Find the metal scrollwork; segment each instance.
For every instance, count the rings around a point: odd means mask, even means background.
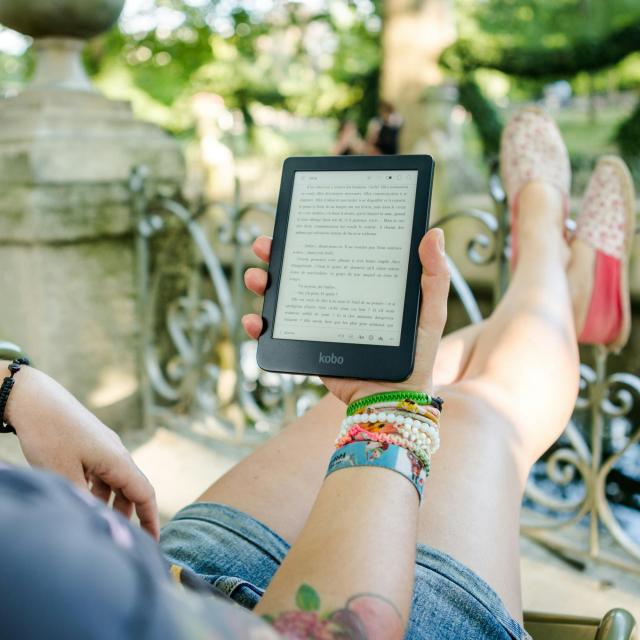
[[[640,544],[631,538],[615,517],[611,509],[606,490],[607,478],[614,467],[630,449],[640,443],[640,426],[636,426],[634,430],[626,435],[626,443],[608,457],[597,471],[595,480],[596,500],[599,518],[604,526],[615,540],[635,559],[640,560]],[[616,373],[606,378],[600,408],[603,414],[611,418],[625,418],[635,406],[639,406],[640,396],[640,378],[627,373]]]
[[[243,275],[247,265],[247,249],[259,235],[261,228],[247,220],[253,212],[273,218],[274,208],[261,204],[240,206],[238,194],[233,204],[205,203],[191,209],[177,198],[151,193],[145,170],[141,168],[133,172],[130,180],[133,208],[137,220],[138,290],[141,324],[141,373],[146,420],[171,426],[198,423],[198,430],[215,438],[250,444],[274,433],[286,421],[296,416],[300,402],[318,386],[310,379],[261,372],[255,365],[255,353],[249,356],[253,343],[246,339],[239,321],[245,302]],[[231,248],[230,258],[224,265],[213,246]],[[207,214],[219,220],[212,231],[207,225]]]
[[[494,214],[473,208],[471,209],[457,211],[447,214],[438,220],[437,226],[445,228],[453,222],[460,220],[473,220],[485,228],[474,233],[467,243],[466,256],[471,263],[477,266],[483,266],[488,265],[495,261],[499,250],[499,224]],[[475,324],[481,322],[482,315],[474,294],[458,267],[449,256],[448,261],[452,289],[459,299],[470,321]]]
[[[438,226],[444,226],[453,221],[461,219],[466,221],[475,220],[485,227],[487,231],[482,231],[477,233],[468,241],[466,254],[471,263],[480,266],[491,264],[496,260],[496,255],[499,250],[498,243],[498,236],[499,226],[495,215],[478,209],[471,208],[465,210],[457,211],[446,215],[438,221]]]
[[[575,424],[570,422],[564,435],[568,442],[555,450],[547,459],[544,466],[547,481],[555,487],[568,487],[572,485],[580,485],[571,494],[559,497],[557,491],[551,492],[549,486],[543,487],[531,478],[527,484],[524,497],[543,508],[545,512],[554,514],[543,519],[537,518],[528,522],[526,518],[522,524],[523,531],[530,534],[540,531],[557,528],[559,526],[568,527],[581,521],[588,512],[592,491],[589,481],[590,465],[590,456],[587,446]],[[558,518],[559,513],[564,517]]]

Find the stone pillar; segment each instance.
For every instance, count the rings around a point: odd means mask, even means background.
[[[64,51],[78,50],[78,42],[58,38],[48,44],[49,57],[36,76],[34,84],[17,97],[0,101],[0,338],[21,345],[37,365],[72,391],[78,398],[114,429],[135,428],[142,424],[139,388],[138,335],[134,222],[126,183],[135,165],[147,164],[153,181],[178,186],[183,176],[183,160],[178,144],[153,125],[135,120],[128,103],[109,101],[90,88]]]

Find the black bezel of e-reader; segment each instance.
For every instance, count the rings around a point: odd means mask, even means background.
[[[428,226],[434,166],[434,160],[428,155],[388,156],[291,157],[284,161],[268,274],[268,282],[263,305],[263,331],[258,341],[257,362],[263,370],[285,373],[392,381],[406,380],[413,370],[420,298],[421,266],[418,253],[419,244]],[[418,174],[401,335],[399,346],[384,346],[285,339],[273,339],[273,330],[295,173],[299,171],[367,171],[417,170]],[[335,360],[342,357],[342,364],[321,363],[319,359],[321,354],[336,354]]]

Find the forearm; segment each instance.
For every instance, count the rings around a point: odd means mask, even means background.
[[[44,373],[24,364],[14,377],[15,381],[6,404],[3,419],[14,428],[24,454],[30,465],[54,470],[80,484],[84,484],[84,473],[80,461],[72,456],[67,456],[65,450],[77,444],[65,435],[69,415],[72,420],[89,413],[71,394]],[[8,362],[1,361],[0,368],[3,377],[9,375]]]
[[[330,637],[390,640],[402,638],[410,610],[413,581],[419,499],[415,488],[401,475],[387,469],[367,467],[355,467],[334,472],[325,481],[304,529],[268,588],[256,611],[274,621],[277,630],[283,631],[303,611],[317,611],[319,618],[327,628],[326,635],[312,635],[308,637]],[[341,621],[354,618],[345,609],[358,617],[363,628],[358,634],[353,626],[347,628],[351,633],[345,636],[339,626],[331,627],[330,620]],[[317,594],[319,602],[312,595]]]
[[[29,464],[55,472],[84,488],[90,488],[95,496],[109,503],[114,492],[113,507],[129,518],[134,507],[143,528],[157,538],[159,534],[158,513],[153,489],[146,478],[137,467],[117,434],[108,428],[68,391],[44,373],[24,365],[15,375],[15,383],[9,395],[4,418],[14,427],[25,457]],[[0,370],[7,367],[8,362],[0,362]]]

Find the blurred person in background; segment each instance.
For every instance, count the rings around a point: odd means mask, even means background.
[[[362,155],[365,151],[365,144],[359,134],[356,123],[353,120],[345,119],[340,122],[335,143],[332,149],[332,155]]]
[[[379,105],[378,113],[378,117],[371,120],[368,127],[366,139],[368,148],[367,152],[372,155],[394,155],[399,153],[399,137],[403,124],[402,118],[396,111],[394,106],[390,103],[382,100]]]

